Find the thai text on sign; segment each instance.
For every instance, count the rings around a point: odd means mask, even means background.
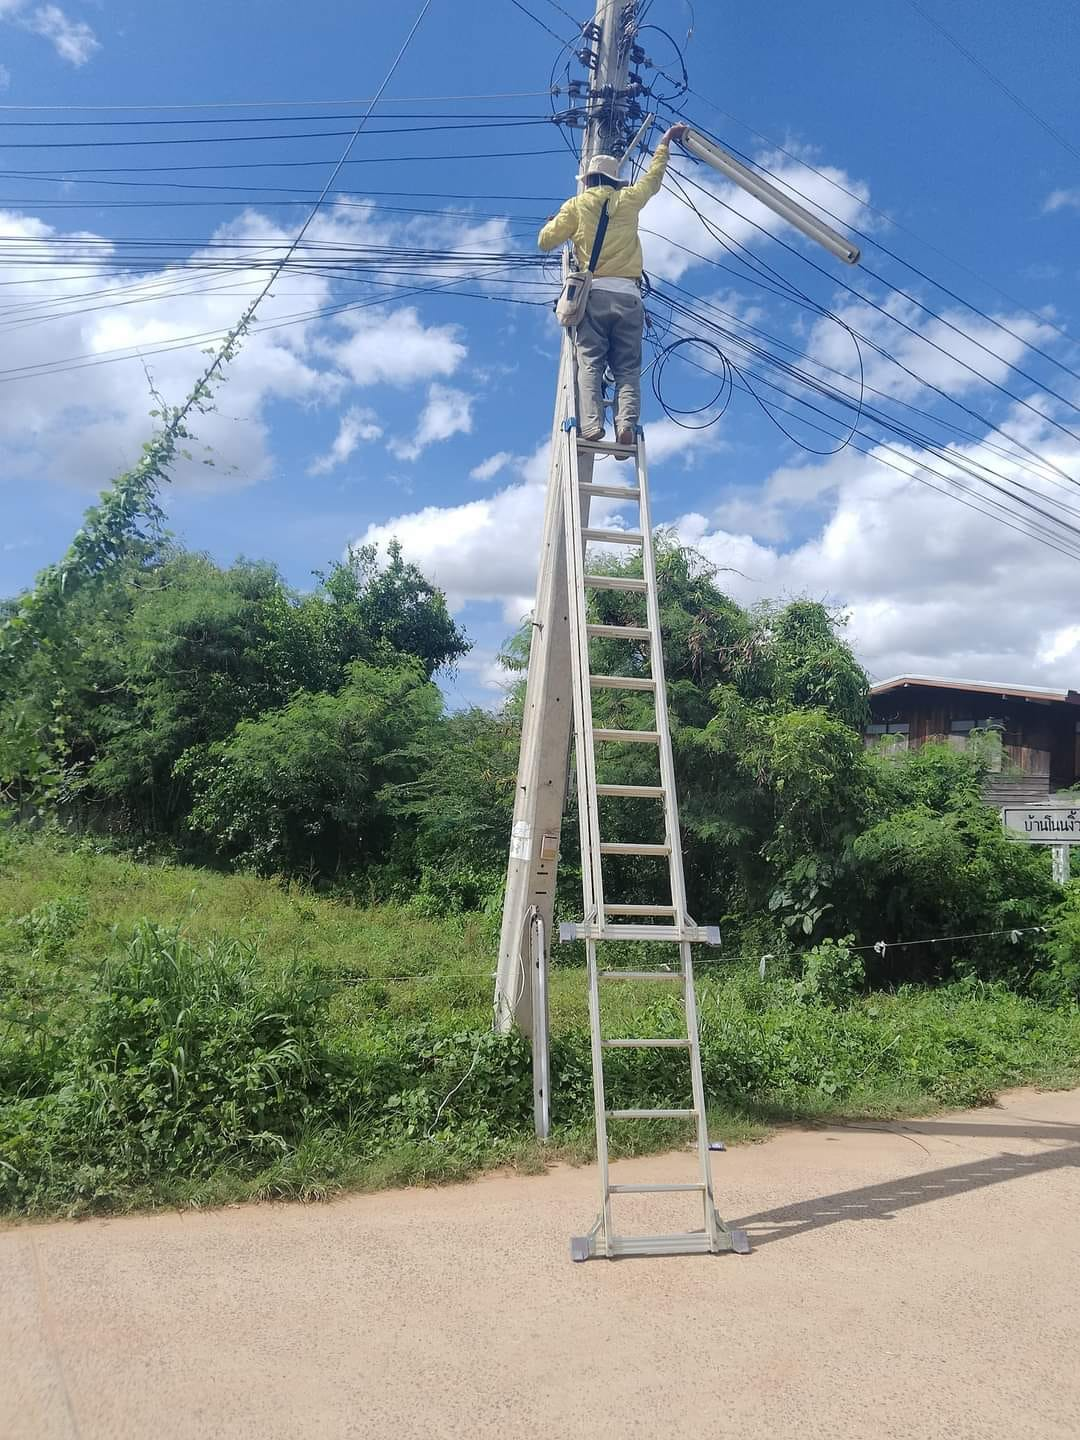
[[[1029,842],[1060,845],[1065,844],[1080,844],[1080,806],[1041,806],[1028,808],[1005,808],[1002,812],[1003,825],[1006,831]]]

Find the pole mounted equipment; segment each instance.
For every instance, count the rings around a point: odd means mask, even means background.
[[[855,265],[860,261],[860,250],[807,209],[717,144],[691,129],[680,143],[687,152],[733,182],[764,205],[846,264]]]

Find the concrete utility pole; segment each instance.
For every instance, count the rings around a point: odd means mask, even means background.
[[[570,336],[563,334],[552,435],[551,456],[508,869],[495,992],[495,1027],[504,1033],[516,1025],[528,1032],[533,1026],[532,976],[530,972],[530,943],[544,947],[538,962],[545,971],[551,936],[560,833],[565,802],[572,717],[570,642],[562,491],[563,422],[576,411]],[[582,169],[597,152],[622,155],[631,136],[629,70],[637,28],[637,0],[598,0],[593,23],[583,28],[582,42],[591,74],[581,155]],[[581,480],[591,479],[591,461]]]

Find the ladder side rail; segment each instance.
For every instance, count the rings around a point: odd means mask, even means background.
[[[660,735],[659,749],[670,855],[672,898],[677,910],[677,923],[683,927],[688,923],[681,836],[661,634],[659,598],[644,439],[639,434],[637,459],[643,541],[643,566],[647,582],[646,600],[648,623],[655,633],[651,648],[652,674],[656,684],[656,727]],[[698,1161],[703,1184],[704,1222],[710,1250],[717,1249],[719,1240],[713,1190],[705,1098],[700,1055],[700,1043],[691,947],[686,940],[680,946],[686,1031],[690,1046],[691,1087],[697,1119]]]
[[[576,421],[572,417],[567,421],[564,473],[564,511],[573,685],[573,707],[578,784],[579,831],[581,839],[582,881],[585,918],[603,918],[603,899],[590,676],[589,639],[586,626],[585,552],[582,530]],[[599,1224],[606,1250],[612,1231],[612,1223],[601,1016],[596,941],[587,939],[586,946],[595,1129],[601,1201]]]
[[[655,723],[659,738],[661,784],[665,791],[664,804],[667,843],[670,847],[669,868],[672,901],[676,908],[678,925],[687,924],[687,901],[682,859],[681,834],[668,709],[657,577],[644,439],[639,430],[636,462],[642,536],[643,571],[647,583],[646,594],[647,627],[653,632],[650,647],[650,667],[655,686]]]
[[[709,1145],[706,1104],[701,1064],[699,1026],[696,1001],[691,945],[685,940],[680,946],[683,980],[684,1006],[687,1034],[690,1045],[690,1063],[692,1094],[697,1117],[697,1140],[699,1165],[703,1186],[704,1222],[710,1250],[716,1251],[719,1240]]]
[[[540,849],[544,834],[559,835],[565,801],[571,722],[569,698],[571,637],[566,617],[566,581],[564,507],[565,481],[564,423],[575,412],[573,348],[568,334],[563,339],[551,434],[550,465],[522,730],[495,992],[495,1029],[505,1033],[516,1023],[528,1033],[532,1027],[532,990],[525,980],[521,939],[531,905],[537,906],[544,918],[546,938],[551,935],[558,859],[543,860]]]
[[[603,879],[601,865],[599,818],[590,672],[589,636],[587,630],[587,600],[584,582],[585,558],[580,509],[576,419],[567,421],[564,507],[573,679],[573,701],[578,777],[578,800],[585,917],[603,923]]]
[[[591,1052],[594,1098],[596,1143],[601,1197],[600,1225],[606,1252],[610,1254],[610,1242],[614,1239],[609,1168],[606,1098],[603,1059],[601,1007],[599,984],[597,945],[596,940],[586,940],[589,1000]]]

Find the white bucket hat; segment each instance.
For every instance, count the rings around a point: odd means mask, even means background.
[[[579,181],[583,181],[592,176],[602,176],[618,184],[620,177],[621,161],[615,156],[608,154],[598,154],[593,156],[584,170],[578,177]]]

